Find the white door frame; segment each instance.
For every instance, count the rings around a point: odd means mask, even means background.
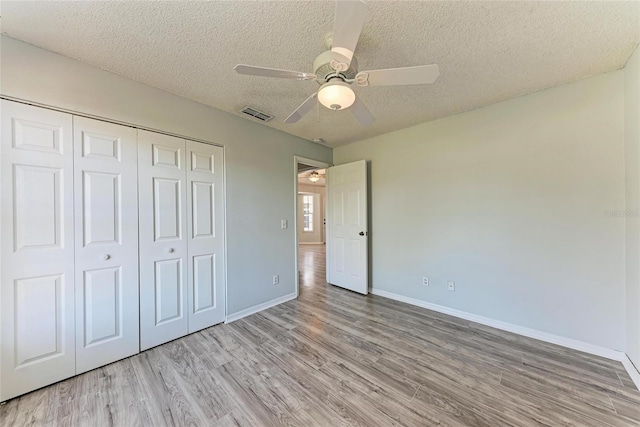
[[[325,169],[333,166],[332,164],[320,161],[299,156],[294,156],[294,195],[293,193],[294,200],[293,221],[295,253],[294,269],[296,289],[295,288],[296,299],[299,295],[299,280],[298,257],[299,244],[298,233],[298,164],[300,163],[316,167],[319,169]]]

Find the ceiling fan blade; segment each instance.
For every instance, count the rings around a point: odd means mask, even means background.
[[[375,121],[374,117],[361,100],[356,96],[355,102],[349,109],[354,116],[361,124],[366,125],[371,125]]]
[[[303,80],[316,80],[317,76],[312,73],[307,73],[294,71],[260,67],[242,64],[237,64],[234,68],[237,73],[245,75],[279,78]]]
[[[367,15],[368,6],[364,1],[358,0],[337,0],[331,53],[331,66],[338,71],[346,71],[349,67]]]
[[[356,83],[360,86],[376,86],[399,85],[428,84],[435,82],[440,74],[438,65],[427,65],[410,67],[386,69],[367,71],[362,71],[356,75]]]
[[[312,110],[316,102],[317,93],[315,93],[309,97],[290,115],[284,120],[284,123],[295,123],[299,121],[302,117]]]

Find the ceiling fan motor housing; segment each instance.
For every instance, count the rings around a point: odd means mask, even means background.
[[[315,58],[313,66],[314,72],[320,81],[321,80],[326,80],[328,76],[335,74],[336,70],[330,65],[331,59],[331,50],[324,52]],[[354,55],[351,61],[350,67],[345,71],[339,73],[346,79],[355,79],[357,72],[357,61]],[[321,81],[318,83],[322,84]]]

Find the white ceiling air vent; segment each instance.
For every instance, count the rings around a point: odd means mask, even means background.
[[[240,110],[241,113],[245,114],[263,122],[267,122],[271,120],[274,116],[268,114],[260,111],[251,107],[247,106]]]

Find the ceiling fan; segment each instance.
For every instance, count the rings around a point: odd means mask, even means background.
[[[323,173],[319,173],[318,171],[314,170],[307,175],[307,179],[313,183],[314,183],[318,182],[321,178],[325,178],[325,174],[323,169]]]
[[[338,110],[349,109],[356,119],[364,125],[372,124],[375,119],[364,104],[356,95],[351,86],[354,82],[359,87],[374,86],[428,84],[435,82],[439,75],[439,68],[436,64],[409,67],[384,69],[358,72],[357,62],[354,52],[364,24],[368,7],[363,0],[337,0],[333,33],[324,38],[326,46],[329,50],[322,53],[314,61],[314,73],[309,73],[269,68],[240,64],[235,66],[236,72],[240,74],[258,76],[302,80],[314,80],[321,85],[318,91],[310,96],[290,115],[283,121],[287,123],[296,123],[311,110],[317,101],[330,110]]]

